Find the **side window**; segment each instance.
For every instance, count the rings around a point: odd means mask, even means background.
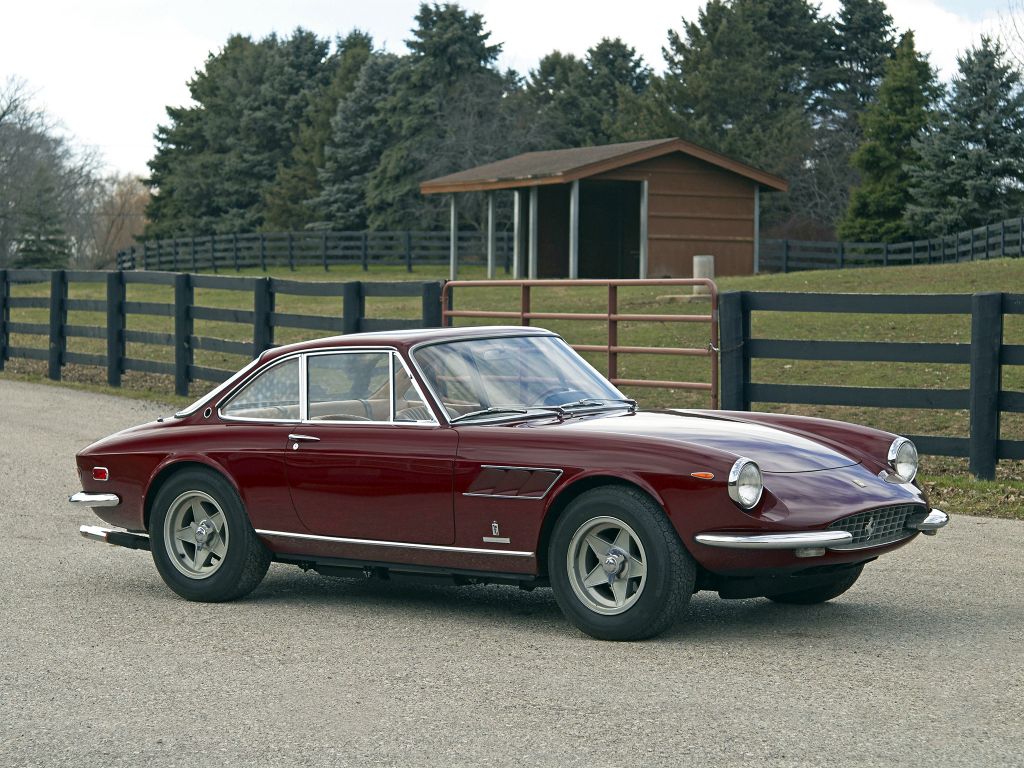
[[[391,421],[391,392],[389,352],[351,352],[307,356],[307,366],[309,419],[325,421]]]
[[[221,410],[222,415],[233,418],[272,420],[299,420],[299,362],[297,357],[269,368],[242,388]]]
[[[423,401],[415,387],[409,373],[400,358],[396,356],[395,361],[394,389],[395,393],[395,411],[394,420],[398,422],[435,421],[432,413]]]

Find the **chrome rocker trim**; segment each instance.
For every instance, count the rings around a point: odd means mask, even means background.
[[[695,538],[698,543],[714,547],[734,549],[779,550],[813,548],[824,548],[851,544],[853,535],[844,531],[814,531],[771,534],[697,534]]]
[[[99,507],[117,507],[120,503],[120,499],[116,494],[108,493],[91,493],[79,492],[69,497],[68,501],[72,504],[94,508]]]
[[[150,550],[150,540],[148,535],[121,530],[117,530],[91,525],[82,525],[79,530],[80,535],[87,539],[130,549]]]
[[[921,532],[927,535],[934,535],[937,530],[947,525],[949,521],[949,516],[944,512],[934,507],[924,519],[917,522],[909,522],[908,526]]]
[[[385,547],[457,553],[462,554],[508,556],[519,557],[533,557],[535,552],[462,547],[443,545],[433,545],[405,542],[362,539],[307,534],[260,529],[256,529],[255,533],[261,536],[290,538],[304,540],[350,545]]]

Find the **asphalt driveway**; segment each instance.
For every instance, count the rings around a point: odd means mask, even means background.
[[[590,640],[564,622],[548,589],[528,593],[509,587],[439,587],[325,578],[276,564],[251,598],[230,605],[187,604],[163,586],[147,552],[122,550],[81,539],[77,527],[94,521],[88,510],[70,509],[65,496],[77,490],[73,453],[98,437],[170,410],[137,401],[0,379],[0,751],[0,766],[478,766],[667,766],[1024,765],[1024,523],[956,515],[948,528],[869,565],[855,588],[832,603],[813,607],[778,606],[766,600],[724,601],[706,592],[696,596],[685,620],[654,642],[615,644]]]

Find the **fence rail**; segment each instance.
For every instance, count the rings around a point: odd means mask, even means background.
[[[718,290],[714,281],[704,278],[664,279],[623,279],[613,280],[587,279],[568,281],[550,279],[451,281],[445,283],[442,292],[442,323],[448,327],[454,318],[469,318],[518,321],[518,325],[529,326],[532,320],[586,320],[607,322],[607,343],[602,345],[572,344],[576,351],[607,354],[608,379],[616,386],[674,388],[709,392],[711,408],[718,408],[719,390],[718,382],[719,362],[717,353],[719,336],[718,317]],[[689,315],[679,314],[624,314],[619,311],[618,292],[619,287],[645,287],[702,287],[710,300],[710,314]],[[710,382],[701,382],[619,378],[618,360],[621,354],[692,356],[708,357],[710,361]],[[624,346],[619,343],[619,322],[704,323],[709,325],[708,344],[697,348]],[[598,313],[534,311],[531,307],[532,288],[559,287],[567,285],[607,288],[607,311]],[[520,309],[516,311],[486,310],[461,310],[453,308],[456,289],[485,288],[511,287],[520,289]]]
[[[1003,343],[1003,316],[1024,314],[1024,294],[982,293],[971,295],[889,295],[780,293],[743,291],[723,293],[720,299],[722,387],[722,407],[732,410],[749,410],[752,402],[954,410],[969,410],[969,436],[957,437],[926,435],[911,436],[923,454],[968,457],[971,472],[984,479],[993,479],[999,459],[1024,459],[1024,440],[1001,440],[999,430],[1001,413],[1024,413],[1024,393],[1001,389],[1001,374],[1003,365],[1024,365],[1024,346]],[[751,315],[755,312],[801,312],[883,314],[931,314],[970,315],[971,343],[817,341],[752,338]],[[970,385],[968,389],[930,389],[777,384],[754,382],[751,373],[751,360],[759,358],[829,361],[939,363],[970,364]]]
[[[1020,217],[944,237],[898,243],[827,242],[762,239],[760,243],[759,269],[765,272],[781,272],[873,266],[888,266],[984,260],[994,258],[1022,256],[1022,233],[1024,229],[1024,217]]]
[[[330,266],[361,265],[365,271],[376,265],[403,265],[411,273],[415,264],[440,264],[449,262],[450,241],[449,232],[401,231],[304,231],[289,232],[230,234],[146,241],[117,253],[117,265],[120,270],[214,271],[252,268],[318,266],[329,272]],[[464,263],[486,263],[486,233],[468,231],[458,233],[460,260]],[[512,255],[512,232],[498,232],[496,236],[496,261],[509,271]]]
[[[196,365],[195,350],[205,350],[253,358],[274,344],[275,329],[286,328],[337,334],[441,326],[440,282],[309,282],[266,277],[233,277],[160,272],[33,270],[0,270],[0,371],[7,359],[20,358],[48,361],[48,378],[60,381],[63,367],[68,363],[106,367],[108,384],[120,387],[122,373],[135,371],[174,376],[176,394],[187,395],[191,381],[222,382],[235,371]],[[421,313],[418,319],[367,318],[366,297],[421,297]],[[276,311],[277,297],[284,295],[339,298],[339,313],[328,315],[296,314]],[[195,306],[195,289],[235,290],[251,301],[252,309]],[[251,342],[196,335],[195,320],[231,323],[251,327]],[[172,288],[173,302],[127,301],[127,287],[142,284]],[[173,318],[173,333],[128,329],[128,320],[134,316]],[[173,348],[173,362],[129,356],[127,344],[144,344]],[[69,299],[69,285],[79,283],[104,283],[104,299]],[[106,339],[105,355],[68,351],[68,338]],[[49,284],[49,296],[11,296],[11,285]],[[68,312],[104,313],[105,325],[69,324]],[[49,323],[18,322],[18,309],[49,309]],[[10,345],[11,334],[46,337],[45,346]]]

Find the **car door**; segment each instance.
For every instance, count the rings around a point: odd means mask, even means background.
[[[438,424],[400,358],[393,350],[359,348],[304,355],[302,360],[303,418],[290,435],[286,459],[289,489],[296,514],[313,534],[333,537],[445,545],[454,542],[453,471],[458,437],[454,430]]]

